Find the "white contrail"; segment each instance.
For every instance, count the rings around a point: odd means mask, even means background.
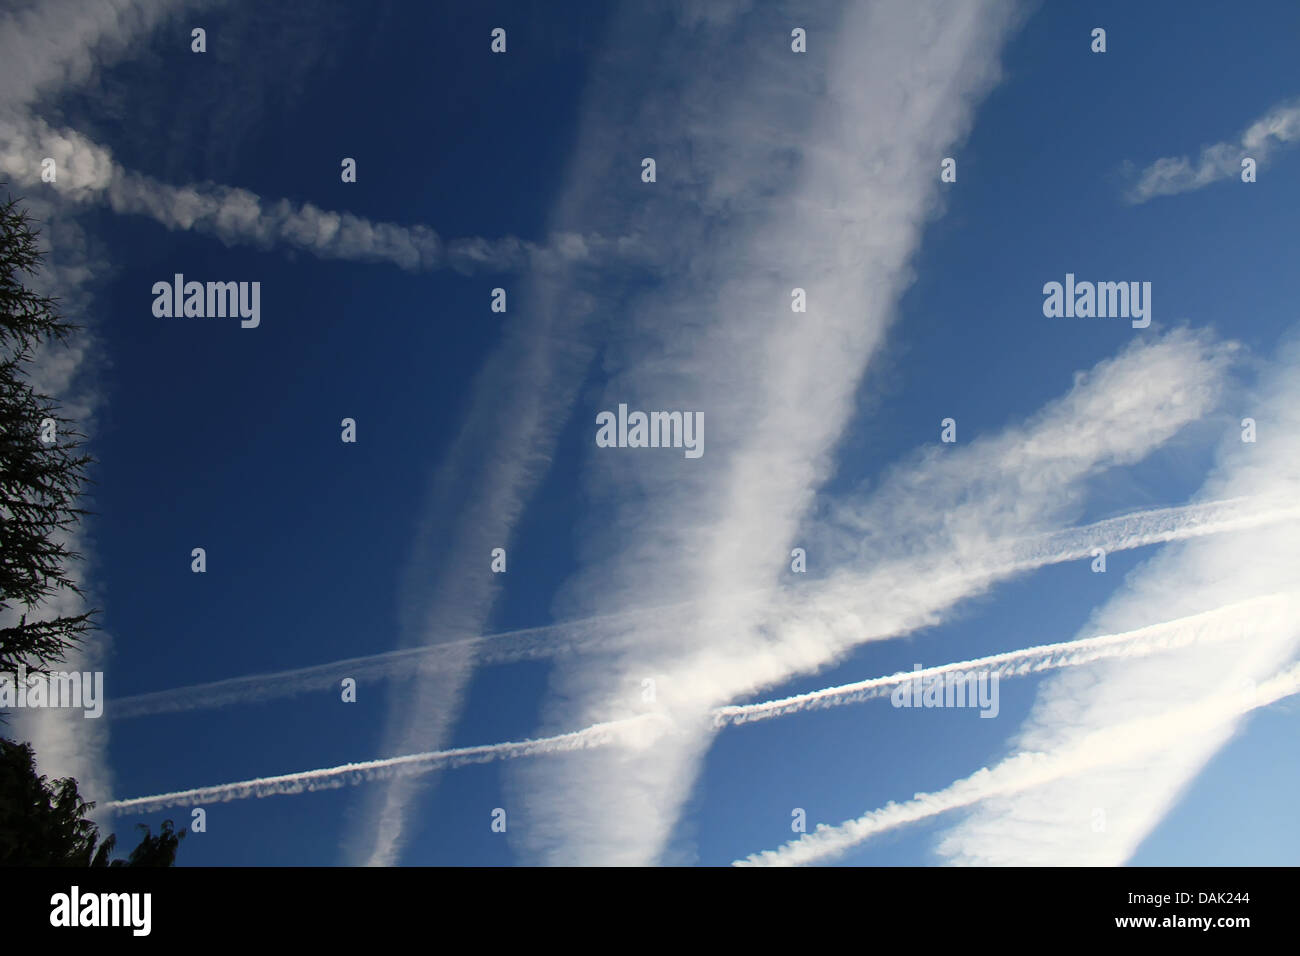
[[[841,685],[780,699],[758,703],[720,707],[713,712],[715,726],[737,725],[817,709],[861,702],[889,694],[898,686],[955,672],[975,671],[1004,678],[1082,665],[1105,659],[1142,656],[1183,647],[1192,644],[1237,639],[1246,635],[1255,616],[1288,604],[1287,596],[1277,593],[1228,604],[1217,609],[1125,632],[1039,646]]]
[[[617,641],[598,629],[603,625],[694,607],[701,602],[690,601],[575,619],[436,644],[377,653],[281,671],[242,676],[109,700],[104,712],[114,718],[123,719],[162,713],[214,708],[292,696],[303,693],[334,688],[342,678],[350,677],[360,681],[397,679],[450,670],[460,666],[460,654],[471,649],[477,666],[550,658],[576,652],[598,643],[606,647]],[[770,593],[766,589],[752,593]]]
[[[335,687],[347,676],[360,682],[411,677],[424,673],[438,673],[457,665],[456,651],[473,645],[477,664],[498,664],[556,656],[575,648],[567,633],[579,622],[562,622],[557,624],[516,630],[440,644],[395,650],[276,672],[259,673],[111,700],[105,711],[113,718],[124,719],[163,713],[214,708],[292,696]]]
[[[110,718],[125,719],[154,714],[213,708],[285,697],[333,688],[345,676],[361,681],[410,677],[420,673],[435,673],[457,665],[456,651],[472,645],[479,666],[549,658],[576,652],[603,639],[593,626],[700,604],[694,601],[567,621],[424,647],[396,650],[277,672],[257,674],[110,700],[105,709]],[[1006,572],[1017,572],[1091,556],[1093,547],[1112,552],[1242,530],[1300,518],[1300,504],[1280,507],[1250,498],[1234,498],[1138,512],[1014,543]]]
[[[1141,511],[1022,541],[1015,551],[1015,563],[1028,569],[1090,556],[1095,547],[1109,552],[1133,549],[1153,544],[1185,540],[1210,535],[1246,530],[1284,521],[1300,519],[1300,503],[1243,496],[1187,505]]]
[[[878,834],[955,809],[970,806],[988,798],[1020,792],[1053,781],[1142,756],[1190,734],[1208,731],[1223,723],[1300,692],[1300,664],[1295,664],[1258,686],[1248,700],[1239,694],[1215,696],[1158,716],[1111,726],[1083,737],[1077,745],[1053,753],[1021,752],[990,768],[986,767],[936,793],[920,793],[903,804],[893,803],[837,826],[819,825],[815,831],[774,850],[752,854],[732,865],[797,865],[833,857]]]
[[[509,236],[495,239],[476,237],[445,239],[428,226],[372,221],[352,213],[324,209],[313,204],[268,199],[248,190],[212,183],[194,183],[178,186],[121,167],[108,149],[74,130],[52,127],[39,117],[21,112],[0,113],[0,173],[22,186],[44,190],[75,203],[107,203],[116,213],[148,216],[170,230],[195,231],[212,235],[227,244],[249,244],[262,248],[289,245],[324,259],[388,262],[411,271],[446,267],[465,273],[599,261],[652,265],[651,253],[638,238],[559,232],[539,242]],[[47,157],[55,161],[59,179],[52,183],[44,182],[42,162]]]
[[[1172,650],[1194,643],[1227,640],[1242,636],[1246,621],[1287,604],[1285,595],[1273,594],[1234,603],[1211,611],[1122,633],[1034,647],[904,674],[892,675],[751,705],[718,707],[712,713],[715,725],[740,724],[792,714],[815,707],[825,707],[869,700],[900,684],[958,670],[995,667],[1003,676],[1018,676],[1039,671],[1085,664],[1102,659]],[[107,808],[151,810],[182,803],[217,802],[340,787],[382,777],[411,776],[473,763],[599,747],[619,742],[640,725],[669,719],[664,715],[653,713],[602,723],[580,730],[549,737],[420,753],[111,802]]]
[[[627,740],[632,730],[665,720],[660,715],[646,714],[623,720],[595,725],[581,730],[549,737],[405,755],[294,773],[108,802],[103,806],[113,810],[151,811],[171,806],[218,802],[336,788],[376,779],[415,775],[470,764],[542,754],[587,749]]]

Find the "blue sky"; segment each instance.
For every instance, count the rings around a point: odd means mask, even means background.
[[[87,653],[106,672],[108,715],[92,729],[61,714],[22,715],[46,773],[74,772],[100,803],[415,753],[552,736],[606,721],[647,718],[607,747],[502,760],[307,792],[119,810],[115,830],[208,812],[179,855],[181,865],[655,863],[722,865],[765,851],[826,864],[1281,864],[1299,852],[1295,697],[1185,723],[1188,703],[1266,683],[1296,659],[1296,617],[1230,609],[1264,595],[1296,603],[1297,525],[1275,515],[1300,487],[1294,433],[1295,209],[1300,207],[1298,9],[1269,2],[1187,16],[1177,4],[682,4],[566,5],[324,4],[310,16],[231,3],[137,2],[126,19],[102,23],[70,1],[4,11],[6,43],[55,35],[53,65],[10,58],[0,70],[0,171],[46,222],[58,290],[94,338],[60,392],[90,425],[97,464],[84,570],[106,633]],[[1191,647],[1002,679],[996,719],[972,709],[902,709],[882,698],[709,731],[710,708],[780,698],[926,666],[1157,625],[1226,608],[1240,638],[1197,624]],[[681,602],[690,606],[588,625],[577,653],[361,681],[353,704],[332,686],[208,707],[115,717],[114,699]],[[996,543],[1226,497],[1274,518],[1192,539],[1178,518],[1166,542],[1109,552],[1104,575],[1084,557],[995,574]],[[839,835],[814,853],[791,827],[792,809],[830,827],[994,768],[1024,750],[1066,757],[1043,786],[1004,788],[859,841]],[[706,452],[595,447],[595,414],[618,406],[702,411]],[[153,316],[151,286],[180,272],[189,280],[261,281],[261,324]],[[1044,317],[1042,286],[1069,273],[1082,280],[1150,282],[1153,321]],[[418,256],[359,228],[349,244],[292,238],[275,203],[309,218],[327,210],[400,227]],[[1148,171],[1217,142],[1260,157],[1257,183],[1228,172],[1194,188]],[[183,214],[235,187],[261,198],[255,222]],[[1086,763],[1098,741],[1133,739],[1137,719],[1150,751]],[[1264,117],[1280,131],[1256,150],[1241,137]],[[33,172],[44,154],[67,159],[55,184]],[[808,314],[789,311],[794,286],[808,289]],[[507,548],[507,573],[490,572],[491,547]],[[940,159],[957,158],[957,182],[939,182]],[[790,572],[791,548],[807,549],[807,574]],[[357,183],[340,182],[341,158],[357,158]],[[1257,443],[1239,440],[1244,416],[1260,422]],[[808,29],[808,53],[790,51],[794,26]],[[190,52],[191,28],[207,29],[207,53]],[[508,30],[505,54],[488,50],[495,26]],[[508,312],[489,310],[493,288],[507,289]],[[342,418],[357,420],[357,443],[340,441]],[[191,573],[193,547],[206,548],[207,572]],[[640,181],[644,156],[657,158],[656,182]],[[952,416],[958,441],[940,441],[940,421]],[[1096,26],[1107,30],[1107,52],[1089,50]]]

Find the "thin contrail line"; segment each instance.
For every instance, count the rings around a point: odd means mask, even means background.
[[[715,726],[738,725],[810,710],[861,702],[887,695],[900,686],[956,672],[975,671],[1004,678],[1081,665],[1105,659],[1140,657],[1197,644],[1242,638],[1254,619],[1246,620],[1243,614],[1260,615],[1270,608],[1281,609],[1290,603],[1286,595],[1276,593],[1228,604],[1217,609],[1125,632],[1038,646],[846,684],[754,704],[721,706],[713,711]],[[1213,630],[1208,638],[1202,629],[1223,621],[1227,626]]]
[[[663,721],[657,714],[646,714],[549,737],[405,755],[307,771],[108,802],[103,805],[108,809],[152,810],[176,805],[209,802],[224,802],[240,799],[336,788],[382,778],[420,774],[442,769],[538,754],[581,750],[610,744],[637,725]]]
[[[418,648],[390,651],[288,670],[251,675],[109,700],[104,711],[110,718],[123,719],[162,713],[211,708],[278,698],[333,688],[345,676],[361,681],[400,678],[437,670],[455,658],[454,651],[466,645],[475,645],[477,664],[499,664],[561,656],[610,639],[584,632],[587,628],[691,606],[701,602],[693,601],[562,622]],[[1089,556],[1096,546],[1111,552],[1235,531],[1300,517],[1300,506],[1276,507],[1254,503],[1247,497],[1133,513],[1016,542],[1008,572],[1026,570]],[[770,594],[772,589],[757,589],[749,594]]]
[[[237,677],[109,700],[104,712],[119,719],[171,712],[210,708],[297,695],[305,692],[334,688],[342,677],[352,677],[360,681],[413,677],[423,672],[435,672],[462,659],[456,652],[468,646],[475,648],[475,666],[548,658],[574,653],[600,639],[586,632],[598,626],[686,607],[700,602],[690,601],[557,622],[414,648],[400,649],[285,670]],[[614,644],[614,639],[606,639],[600,643]],[[752,593],[767,593],[766,588]]]
[[[715,725],[737,724],[783,716],[816,707],[853,703],[881,695],[879,690],[912,680],[983,666],[998,667],[1007,677],[1079,665],[1102,659],[1172,650],[1206,639],[1205,626],[1228,616],[1248,611],[1255,616],[1269,607],[1280,608],[1288,602],[1284,595],[1273,594],[1230,604],[1218,609],[1122,633],[1029,648],[904,674],[897,674],[757,704],[714,708],[712,714]],[[614,744],[641,725],[671,726],[666,715],[647,713],[549,737],[420,753],[110,802],[104,805],[109,809],[155,810],[169,806],[269,796],[353,785],[377,778],[418,774],[475,763],[592,748]],[[1226,640],[1242,635],[1229,628],[1211,632],[1210,641]]]

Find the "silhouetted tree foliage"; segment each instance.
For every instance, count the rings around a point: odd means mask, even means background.
[[[57,401],[37,391],[29,381],[28,370],[40,346],[65,345],[79,327],[62,320],[54,298],[38,295],[23,283],[38,270],[42,257],[30,217],[11,196],[0,205],[0,613],[11,609],[19,614],[16,622],[9,613],[0,618],[0,671],[14,671],[20,662],[34,672],[46,671],[91,629],[97,611],[27,620],[39,606],[64,592],[82,594],[67,572],[69,564],[81,556],[66,545],[67,534],[86,512],[76,505],[93,459],[80,451],[83,435],[60,413]],[[45,419],[55,422],[56,438],[51,442],[41,440]]]
[[[0,738],[0,865],[95,867],[164,867],[173,865],[177,851],[186,831],[175,832],[172,820],[164,821],[157,836],[146,825],[139,825],[145,835],[126,860],[108,860],[117,842],[114,834],[99,844],[99,827],[85,816],[95,805],[81,800],[74,778],[64,778],[50,783],[36,772],[34,753],[31,746]]]

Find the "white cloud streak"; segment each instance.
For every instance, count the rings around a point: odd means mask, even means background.
[[[0,171],[21,186],[51,190],[53,194],[76,203],[104,202],[117,213],[148,216],[172,231],[196,231],[213,236],[228,245],[247,244],[264,249],[282,246],[299,249],[324,259],[386,262],[408,270],[450,268],[462,272],[552,268],[564,263],[626,258],[630,261],[645,260],[642,244],[631,238],[609,239],[561,232],[540,243],[510,237],[494,240],[471,238],[444,240],[429,226],[374,222],[350,213],[324,210],[311,203],[265,200],[249,190],[209,183],[174,186],[120,167],[108,149],[71,130],[52,128],[39,117],[18,113],[0,116]],[[47,157],[56,161],[57,178],[53,184],[41,183],[41,163]]]
[[[1126,198],[1132,203],[1142,203],[1158,196],[1174,195],[1200,189],[1217,181],[1239,177],[1242,172],[1242,159],[1250,157],[1260,166],[1265,165],[1276,153],[1300,140],[1300,103],[1290,102],[1275,106],[1251,125],[1236,142],[1221,142],[1203,147],[1197,161],[1186,157],[1165,157],[1157,160],[1141,171],[1136,183],[1129,191]]]
[[[191,0],[44,0],[0,15],[0,107],[26,107],[41,97],[88,82],[99,68],[131,52],[131,44],[160,25],[168,15],[184,9],[212,5]]]

